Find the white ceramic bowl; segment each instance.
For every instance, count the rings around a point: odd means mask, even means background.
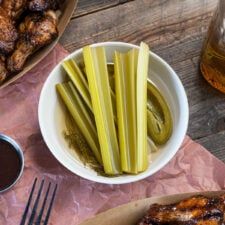
[[[62,133],[65,128],[65,119],[62,107],[57,95],[55,87],[56,84],[63,81],[66,75],[60,63],[55,67],[44,84],[39,101],[39,107],[38,111],[40,128],[44,139],[49,149],[59,162],[72,172],[86,179],[102,183],[113,184],[120,184],[134,182],[150,176],[158,171],[169,162],[178,150],[181,145],[187,130],[189,112],[188,107],[188,103],[184,88],[179,78],[172,68],[162,59],[154,53],[150,52],[150,59],[149,68],[150,70],[149,77],[153,83],[157,86],[165,98],[171,110],[173,121],[173,133],[170,139],[158,152],[153,154],[148,169],[144,172],[137,175],[123,175],[111,178],[98,175],[92,170],[84,166],[79,160],[75,153],[69,149],[68,145],[64,139]],[[138,48],[137,46],[130,44],[118,42],[107,42],[91,45],[94,46],[105,46],[108,62],[112,62],[114,50],[125,52],[131,48]],[[65,58],[65,60],[73,58],[78,62],[82,60],[82,49],[79,49]]]

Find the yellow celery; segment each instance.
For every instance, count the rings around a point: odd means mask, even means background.
[[[112,63],[107,63],[107,66],[109,77],[114,76],[114,64]],[[85,65],[82,61],[80,64],[81,71],[82,70],[86,77],[86,70]]]
[[[92,107],[90,94],[87,80],[86,79],[86,74],[83,73],[75,61],[70,59],[70,60],[65,61],[63,62],[63,66],[69,76],[69,77],[75,86],[78,90],[83,99],[86,103],[91,111],[92,113]],[[115,98],[113,91],[111,90],[112,103],[114,116],[115,121],[115,123],[117,119],[116,114],[116,107],[114,98]],[[108,70],[114,65],[111,65],[110,63],[110,68],[108,64]],[[84,68],[85,72],[86,73],[86,69],[83,65],[83,70]],[[111,77],[113,76],[109,76],[110,81],[112,79]]]
[[[136,95],[137,117],[137,157],[138,171],[141,172],[146,170],[148,166],[148,162],[147,141],[147,80],[148,74],[149,52],[149,48],[146,44],[142,42],[140,46],[138,58],[137,72],[136,91]]]
[[[58,84],[57,83],[56,88],[62,99],[76,123],[82,133],[86,139],[94,154],[99,163],[102,164],[102,159],[99,148],[99,144],[96,130],[87,111],[86,110],[83,105],[82,100],[77,92],[77,91],[72,85],[72,83],[64,83],[62,84]]]
[[[138,49],[133,49],[127,53],[123,53],[115,52],[114,64],[115,76],[115,82],[116,104],[117,108],[118,128],[119,139],[121,159],[122,171],[129,173],[137,173],[137,140],[136,117],[136,104],[135,100],[136,92],[136,85],[137,65]]]
[[[165,144],[171,135],[172,131],[172,123],[171,114],[169,110],[167,105],[165,106],[166,102],[163,100],[163,96],[160,97],[160,93],[157,89],[152,87],[153,85],[148,80],[147,84],[148,88],[148,98],[147,117],[148,135],[155,143],[156,144],[160,145]],[[166,110],[165,111],[162,112],[167,114],[164,115],[160,113],[158,116],[158,119],[156,119],[158,112],[153,113],[151,104],[152,95],[154,92],[156,96],[154,98],[158,96],[162,99],[160,102],[161,105],[165,107],[161,108]],[[116,107],[115,86],[115,76],[111,74],[110,76],[109,74],[109,81],[111,89],[111,91],[110,89],[112,101],[114,116],[115,122],[117,123],[116,111]],[[107,64],[108,70],[109,72],[109,65],[110,67],[110,71],[115,72],[113,71],[111,66],[115,64],[110,63],[112,64]],[[159,103],[156,101],[153,103],[153,107],[155,104],[161,110]],[[87,83],[86,76],[85,79],[86,85],[88,85]],[[84,65],[83,68],[85,68]],[[162,119],[159,118],[161,117]]]
[[[113,175],[120,174],[121,172],[120,160],[119,149],[114,119],[112,103],[108,74],[106,58],[105,51],[103,47],[99,47],[93,48],[89,46],[83,47],[83,54],[89,86],[90,96],[91,94],[92,106],[93,110],[98,134],[100,146],[104,169],[106,174]]]
[[[92,132],[95,133],[95,134],[97,138],[97,132],[95,124],[93,120],[93,115],[92,111],[91,111],[87,108],[79,94],[79,93],[71,81],[69,81],[68,84],[70,89],[77,101],[81,110],[82,110],[83,115],[87,120],[87,121],[90,126]]]
[[[79,67],[74,60],[71,59],[64,61],[63,64],[62,63],[63,67],[67,73],[69,77],[79,92],[82,97],[89,108],[91,111],[92,107],[91,100],[87,82],[82,72]]]

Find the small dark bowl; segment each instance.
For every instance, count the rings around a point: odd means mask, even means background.
[[[11,138],[3,134],[0,134],[0,141],[3,141],[8,143],[16,153],[20,161],[20,166],[17,177],[6,187],[4,189],[0,189],[0,193],[4,192],[8,190],[13,187],[20,178],[23,172],[24,166],[24,158],[23,153],[20,146]],[[0,147],[1,149],[1,145]]]

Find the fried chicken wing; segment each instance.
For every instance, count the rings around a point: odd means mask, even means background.
[[[55,10],[59,8],[59,6],[60,0],[31,0],[28,4],[28,6],[29,10],[34,11],[44,11],[49,9],[53,9]]]
[[[17,44],[16,49],[12,55],[8,58],[7,63],[7,69],[12,73],[18,72],[22,70],[25,63],[28,57],[32,54],[34,50],[34,46],[31,45],[30,42],[25,39],[20,39]]]
[[[18,19],[19,17],[26,8],[28,0],[2,0],[1,6],[5,11],[11,19]]]
[[[150,208],[147,214],[141,221],[138,225],[196,225],[224,225],[225,219],[224,221],[225,205],[224,200],[224,196],[217,197],[213,198],[209,198],[202,196],[195,196],[182,201],[176,204],[167,205],[163,205],[153,204]]]
[[[12,20],[8,17],[4,9],[0,7],[0,53],[7,54],[8,54],[13,51],[15,44],[15,42],[18,36],[18,34]]]
[[[20,23],[19,30],[20,37],[16,45],[16,48],[12,55],[8,58],[7,63],[7,67],[9,71],[13,73],[22,70],[27,58],[33,53],[42,47],[50,43],[58,36],[57,25],[57,19],[54,11],[50,10],[44,13],[33,13],[25,18],[24,22]]]

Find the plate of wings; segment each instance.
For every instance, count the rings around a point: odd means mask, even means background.
[[[32,68],[51,51],[58,41],[65,29],[72,15],[77,3],[77,0],[65,0],[67,1],[59,0],[0,0],[0,89],[6,86],[22,76]]]
[[[225,191],[213,191],[211,192],[205,192],[187,193],[165,196],[148,198],[136,201],[111,209],[81,223],[80,225],[225,225]]]

